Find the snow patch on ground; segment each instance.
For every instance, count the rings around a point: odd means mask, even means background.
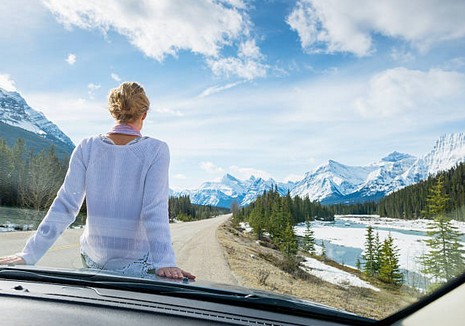
[[[362,287],[370,289],[376,291],[380,291],[379,289],[373,286],[367,282],[352,274],[334,267],[324,264],[324,263],[313,258],[306,258],[301,267],[303,270],[323,280],[346,288],[350,286]]]
[[[251,233],[253,230],[250,226],[248,222],[240,222],[239,224],[242,229],[247,233]]]

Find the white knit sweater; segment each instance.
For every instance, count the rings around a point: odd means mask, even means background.
[[[87,209],[87,222],[80,240],[82,251],[97,264],[111,270],[121,268],[132,262],[140,260],[149,255],[149,262],[153,268],[170,267],[176,266],[175,257],[171,242],[168,213],[168,205],[169,187],[168,183],[169,151],[168,146],[164,142],[148,137],[130,145],[113,145],[106,142],[99,136],[84,139],[73,151],[65,180],[48,212],[35,233],[28,241],[22,252],[18,254],[29,264],[35,264],[46,252],[69,225],[74,221],[85,197]]]

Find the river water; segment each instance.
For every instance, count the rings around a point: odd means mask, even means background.
[[[365,244],[366,229],[368,224],[361,219],[354,222],[336,218],[334,222],[322,222],[318,221],[312,222],[312,228],[317,245],[317,249],[321,251],[321,246],[323,242],[327,257],[341,264],[355,268],[358,259],[363,263],[362,255]],[[426,238],[426,232],[414,229],[414,224],[411,229],[406,228],[404,220],[403,228],[385,225],[374,225],[370,223],[373,227],[375,234],[378,233],[381,243],[390,233],[394,240],[394,245],[398,248],[400,269],[404,276],[404,283],[408,284],[417,288],[423,289],[430,283],[427,279],[419,273],[420,267],[419,258],[427,249],[424,242]],[[295,230],[297,235],[304,236],[305,226],[302,224],[297,226]]]

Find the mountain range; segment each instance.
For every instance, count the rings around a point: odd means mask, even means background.
[[[18,92],[8,92],[0,87],[0,138],[4,139],[11,146],[15,143],[18,138],[24,139],[27,148],[37,151],[48,148],[54,144],[57,154],[61,157],[69,156],[74,148],[74,145],[70,138],[53,123],[46,118],[43,113],[37,111],[30,107]]]
[[[246,180],[241,180],[229,174],[225,175],[220,181],[205,182],[198,189],[186,190],[178,192],[170,191],[172,196],[189,195],[193,204],[208,205],[230,208],[232,203],[236,202],[241,206],[245,206],[251,203],[264,192],[276,188],[282,196],[290,192],[291,196],[308,197],[312,200],[317,200],[324,204],[343,203],[355,203],[379,199],[392,192],[425,179],[430,175],[452,168],[457,164],[465,161],[465,133],[457,133],[442,136],[438,139],[431,150],[422,157],[418,157],[394,151],[380,160],[364,166],[349,166],[335,161],[329,160],[315,169],[305,174],[302,180],[296,182],[280,183],[271,178],[267,180],[253,176]],[[74,145],[71,139],[41,113],[31,108],[18,92],[8,92],[0,87],[0,138],[5,139],[10,146],[14,144],[17,138],[24,138],[27,147],[37,151],[54,145],[59,156],[66,157],[72,152]]]
[[[308,197],[312,200],[317,200],[324,204],[347,203],[356,203],[377,200],[392,192],[426,179],[430,175],[453,167],[457,164],[465,161],[465,132],[441,136],[436,142],[431,151],[421,157],[397,152],[393,152],[380,160],[364,166],[351,166],[330,160],[306,174],[302,180],[295,182],[281,183],[271,179],[266,180],[252,176],[247,180],[240,180],[228,174],[219,181],[215,182],[205,182],[197,189],[172,192],[172,195],[189,195],[193,203],[203,205],[210,205],[224,207],[231,207],[232,202],[237,202],[241,206],[245,206],[251,203],[262,193],[276,187],[281,195],[290,192],[291,196]]]

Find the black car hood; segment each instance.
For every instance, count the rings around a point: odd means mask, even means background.
[[[318,303],[288,295],[276,293],[264,290],[254,289],[244,287],[236,285],[212,282],[198,279],[193,280],[185,278],[183,279],[173,279],[151,275],[147,278],[143,278],[129,277],[113,271],[88,269],[73,269],[32,266],[0,266],[0,278],[8,272],[13,273],[20,278],[27,280],[31,278],[37,280],[35,277],[41,277],[45,281],[44,276],[58,277],[62,282],[79,280],[85,281],[87,286],[110,284],[116,285],[121,284],[131,284],[136,283],[140,285],[169,287],[179,291],[176,293],[189,292],[200,292],[214,294],[218,294],[235,296],[239,298],[249,298],[264,299],[279,302],[288,302],[319,309],[331,310],[347,314],[351,313]]]

